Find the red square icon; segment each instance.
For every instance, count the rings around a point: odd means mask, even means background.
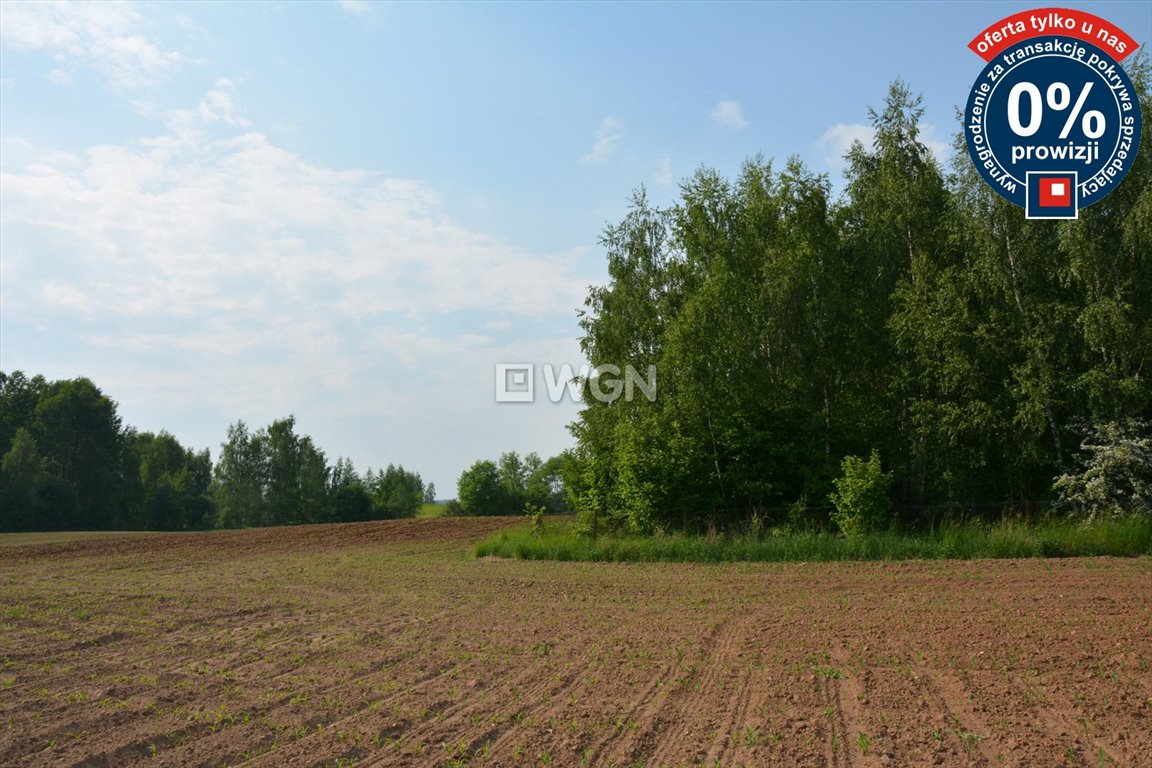
[[[1072,179],[1068,177],[1043,177],[1038,180],[1039,184],[1039,194],[1038,203],[1039,207],[1071,207],[1071,191]]]

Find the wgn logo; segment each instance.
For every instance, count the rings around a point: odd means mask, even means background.
[[[626,365],[622,372],[619,366],[607,364],[594,368],[582,363],[577,372],[568,364],[557,367],[547,364],[541,366],[544,386],[550,402],[559,403],[566,395],[572,402],[583,402],[585,387],[594,399],[608,404],[622,397],[629,403],[633,400],[637,390],[650,402],[655,401],[657,381],[656,366],[649,365],[643,378],[632,365]],[[531,403],[535,401],[536,386],[535,365],[531,363],[504,363],[495,365],[495,394],[497,403]]]

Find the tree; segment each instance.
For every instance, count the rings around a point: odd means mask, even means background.
[[[211,487],[213,475],[213,467],[209,451],[206,447],[199,452],[187,451],[187,462],[185,468],[192,495],[186,500],[186,526],[193,529],[210,528],[215,522],[215,508],[211,494]]]
[[[1080,212],[1078,220],[1060,222],[1058,246],[1063,269],[1058,276],[1073,289],[1068,329],[1079,374],[1071,379],[1069,389],[1084,420],[1090,423],[1122,422],[1131,417],[1152,418],[1152,390],[1147,373],[1152,364],[1152,285],[1146,276],[1152,272],[1152,154],[1145,145],[1137,154],[1125,179],[1105,198]],[[1141,105],[1151,104],[1149,55],[1146,47],[1125,63]],[[1152,109],[1141,109],[1143,137],[1152,136]]]
[[[350,459],[341,457],[337,459],[329,474],[328,502],[326,506],[326,515],[323,519],[327,522],[344,522],[365,521],[371,519],[372,511],[372,500],[363,480],[356,471]]]
[[[344,457],[339,457],[331,468],[329,474],[329,484],[331,489],[336,489],[354,483],[360,483],[362,481],[351,460]]]
[[[429,482],[425,488],[424,493],[423,502],[426,504],[432,504],[436,503],[436,489],[434,483]]]
[[[295,416],[274,421],[264,433],[267,453],[267,484],[264,495],[267,523],[273,525],[296,524],[307,521],[302,497],[303,489],[301,480],[304,461],[302,441],[295,433]]]
[[[269,462],[266,436],[261,433],[251,434],[243,420],[228,427],[227,440],[221,447],[221,454],[215,468],[217,519],[217,527],[226,528],[267,525],[269,520],[266,514],[265,491],[269,481]]]
[[[273,422],[267,429],[268,463],[269,480],[266,495],[269,524],[297,524],[315,522],[325,519],[329,470],[323,452],[316,448],[310,436],[300,436],[295,433],[295,416],[291,416]]]
[[[502,481],[501,473],[495,462],[480,459],[462,473],[458,481],[458,499],[464,514],[484,516],[513,514],[514,510],[510,508],[506,488]]]
[[[947,292],[954,280],[947,270],[960,260],[951,240],[952,206],[940,168],[920,136],[921,100],[899,79],[889,87],[882,110],[868,110],[876,136],[869,148],[857,141],[847,155],[848,202],[841,211],[841,236],[850,267],[849,280],[858,287],[848,345],[852,411],[856,411],[855,438],[846,452],[863,451],[877,446],[899,470],[898,494],[904,502],[925,503],[930,477],[947,472],[954,435],[936,430],[954,423],[940,414],[948,409],[950,391],[942,396],[932,391],[937,383],[949,384],[955,380],[940,369],[936,343],[955,325],[954,315],[944,315],[944,329],[938,313],[952,307],[936,291]]]
[[[136,512],[131,516],[130,527],[157,530],[192,530],[210,526],[214,523],[212,502],[208,495],[211,481],[211,462],[207,450],[197,454],[185,448],[169,433],[162,431],[157,436],[150,433],[132,433],[129,438],[130,450],[134,457],[138,484]]]
[[[682,185],[681,203],[666,211],[652,211],[641,193],[634,198],[634,208],[620,225],[608,228],[602,241],[608,250],[610,286],[592,290],[580,323],[587,333],[581,342],[592,363],[643,366],[655,362],[660,375],[657,399],[600,403],[589,397],[573,431],[578,443],[565,478],[574,502],[595,529],[602,525],[643,532],[658,528],[727,527],[808,493],[826,494],[835,467],[833,449],[863,441],[851,434],[855,401],[845,403],[851,346],[847,332],[851,292],[828,201],[828,182],[792,159],[779,174],[759,157],[746,162],[736,182],[727,182],[717,172],[703,168]]]
[[[464,515],[504,515],[521,513],[530,508],[552,514],[569,509],[566,489],[562,471],[566,457],[558,456],[545,462],[535,451],[522,457],[515,451],[502,453],[498,461],[478,461],[462,474],[458,482],[459,507]]]
[[[424,484],[419,474],[394,465],[360,478],[350,460],[341,458],[332,467],[310,436],[298,434],[294,415],[274,421],[267,427],[252,432],[242,420],[230,425],[216,466],[207,449],[197,452],[187,449],[169,432],[140,432],[122,425],[116,405],[86,378],[48,382],[42,377],[0,372],[0,530],[38,530],[78,528],[184,530],[344,521],[416,516],[425,497],[435,498],[435,486]]]
[[[380,472],[369,486],[373,504],[373,518],[378,519],[414,518],[423,502],[424,490],[423,483],[418,473],[406,471],[402,465],[398,466],[390,464],[386,469]]]
[[[371,519],[372,513],[372,498],[363,484],[357,480],[337,487],[333,492],[330,504],[330,513],[329,522],[346,522],[365,521]]]
[[[36,406],[48,390],[48,384],[43,376],[36,375],[30,379],[21,371],[17,370],[8,375],[0,370],[0,455],[7,453],[19,428],[33,429]]]
[[[214,523],[214,509],[208,495],[213,473],[208,451],[197,454],[184,449],[170,433],[139,433],[122,425],[116,405],[87,378],[46,382],[42,376],[28,378],[20,371],[7,375],[0,371],[0,433],[12,432],[2,455],[14,449],[9,480],[21,486],[19,509],[2,524],[27,529],[97,528],[180,529],[204,527]]]
[[[32,432],[51,472],[74,489],[78,504],[75,517],[64,520],[64,526],[71,528],[106,529],[114,526],[126,492],[121,475],[121,457],[124,446],[121,420],[115,403],[108,398],[87,378],[54,382],[49,385],[36,404]]]
[[[42,494],[50,478],[44,458],[40,454],[34,437],[23,427],[18,427],[9,447],[0,462],[0,505],[6,511],[0,520],[0,530],[49,530],[62,527],[63,523],[54,513],[59,511],[48,506]]]
[[[780,172],[758,157],[747,161],[733,181],[703,167],[682,183],[680,201],[664,211],[652,208],[641,190],[622,221],[603,232],[609,282],[591,289],[580,317],[583,349],[592,365],[658,365],[660,393],[654,402],[586,402],[571,431],[577,442],[563,470],[568,494],[587,530],[724,529],[773,518],[786,523],[789,507],[847,498],[834,484],[842,459],[878,450],[890,468],[893,497],[906,524],[929,525],[942,514],[966,514],[1050,499],[1051,477],[1065,471],[1076,422],[1100,423],[1152,415],[1152,283],[1142,277],[1152,271],[1152,162],[1142,154],[1117,192],[1066,223],[1030,221],[987,187],[961,149],[947,177],[921,136],[921,100],[898,80],[870,116],[875,138],[848,151],[846,196],[830,203],[828,182],[791,159]],[[1147,57],[1132,65],[1137,92],[1147,92]]]
[[[526,499],[526,484],[528,477],[529,469],[519,455],[515,451],[503,453],[497,463],[504,500],[507,509],[505,514],[519,513],[524,510]],[[539,460],[536,456],[536,465],[538,468]]]
[[[547,514],[556,514],[569,510],[562,474],[563,464],[566,458],[565,453],[555,456],[543,462],[536,453],[530,453],[525,458],[524,463],[528,473],[525,485],[525,503],[535,508],[543,508]]]

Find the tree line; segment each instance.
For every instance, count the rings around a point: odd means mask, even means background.
[[[544,461],[533,451],[522,458],[514,451],[501,454],[499,461],[479,460],[462,473],[458,481],[458,497],[451,505],[449,512],[467,515],[504,515],[530,513],[555,514],[570,511],[563,480],[563,468],[568,454],[561,454]]]
[[[828,180],[792,158],[780,168],[759,157],[748,160],[734,180],[703,167],[681,183],[679,201],[665,208],[654,207],[641,189],[624,218],[603,232],[610,282],[591,289],[580,315],[583,349],[592,365],[658,367],[658,397],[604,402],[586,396],[564,476],[575,505],[592,527],[649,531],[767,524],[804,527],[859,522],[858,505],[877,507],[887,524],[924,527],[946,516],[997,516],[1082,503],[1090,471],[1116,478],[1120,510],[1148,511],[1152,503],[1131,488],[1152,488],[1148,425],[1152,409],[1152,162],[1147,140],[1126,179],[1104,200],[1082,211],[1077,221],[1029,221],[979,178],[958,135],[949,168],[939,164],[922,140],[922,102],[897,80],[880,109],[869,111],[875,134],[870,147],[857,142],[846,155],[846,188],[834,199]],[[1131,72],[1142,102],[1150,105],[1146,57]],[[1084,463],[1100,456],[1129,456],[1122,471]],[[1111,450],[1097,450],[1101,434],[1114,436]],[[1145,109],[1144,137],[1152,135]]]
[[[123,424],[115,403],[87,378],[54,381],[17,371],[0,376],[0,530],[181,530],[369,520],[415,516],[423,503],[434,501],[435,487],[424,483],[419,474],[394,465],[360,475],[349,459],[340,458],[331,464],[309,436],[298,434],[291,415],[253,432],[242,420],[230,426],[218,460],[214,465],[208,450],[192,451],[167,432],[141,432]]]

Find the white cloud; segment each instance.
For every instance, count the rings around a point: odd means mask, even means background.
[[[61,306],[78,307],[77,292],[84,294],[92,311],[119,316],[234,314],[236,319],[260,323],[268,306],[301,303],[316,306],[308,294],[315,286],[328,286],[333,294],[321,303],[348,316],[389,312],[451,312],[470,308],[534,316],[581,303],[584,283],[573,278],[564,258],[531,254],[456,225],[441,213],[435,194],[418,183],[357,171],[338,171],[310,163],[251,132],[196,148],[100,146],[90,149],[81,168],[36,164],[3,176],[6,223],[16,221],[69,244],[62,254],[75,281],[72,292],[53,291],[52,297],[68,296]]]
[[[90,375],[122,402],[125,420],[143,429],[173,428],[190,445],[215,445],[236,417],[259,425],[289,413],[301,414],[301,428],[335,453],[355,456],[359,468],[401,460],[449,489],[460,469],[478,457],[512,449],[556,452],[570,442],[563,425],[574,418],[574,407],[511,409],[494,403],[493,365],[508,360],[582,362],[570,326],[590,280],[580,272],[582,253],[536,254],[459,226],[444,213],[438,194],[421,183],[358,169],[333,169],[286,150],[245,125],[231,87],[216,83],[229,100],[207,94],[161,135],[127,144],[95,146],[80,154],[43,151],[18,138],[6,139],[28,162],[12,163],[1,172],[0,250],[4,253],[0,298],[5,320],[4,365],[59,376]],[[485,332],[507,329],[520,320],[526,332],[514,342],[499,343]]]
[[[658,185],[668,185],[672,183],[671,155],[670,152],[666,152],[660,157],[653,176],[653,182]]]
[[[59,68],[54,68],[45,75],[45,79],[55,85],[62,86],[71,84],[73,81],[73,76],[71,72],[65,69]]]
[[[204,141],[206,135],[213,129],[230,127],[235,128],[248,128],[252,125],[242,114],[233,97],[233,86],[230,80],[221,78],[216,81],[214,89],[207,92],[199,101],[195,109],[175,109],[164,113],[163,119],[170,132],[169,135],[146,141],[154,146],[171,145],[173,141],[184,146],[191,146]],[[138,105],[138,111],[146,115],[150,114],[151,108]]]
[[[950,158],[952,151],[952,145],[948,139],[939,137],[937,127],[930,123],[923,123],[920,127],[920,134],[919,139],[932,153],[939,165],[943,168]]]
[[[593,148],[581,158],[581,162],[585,164],[604,162],[614,154],[624,134],[624,126],[620,121],[610,116],[603,119],[595,134]]]
[[[3,171],[6,266],[43,270],[47,277],[34,293],[21,296],[19,286],[7,285],[4,300],[11,311],[32,300],[53,309],[106,318],[212,318],[213,323],[198,323],[194,333],[212,340],[184,342],[234,350],[267,342],[263,333],[295,340],[294,325],[303,316],[327,316],[350,321],[382,313],[447,313],[470,310],[535,317],[580,306],[587,281],[574,275],[572,254],[535,254],[461,227],[443,214],[437,194],[420,183],[356,169],[337,170],[307,160],[272,143],[240,115],[230,84],[223,80],[192,109],[166,115],[167,133],[130,144],[93,146],[82,155],[39,151],[34,161]],[[138,337],[134,345],[162,344],[161,337]],[[296,313],[285,323],[279,312]]]
[[[844,156],[855,142],[859,141],[867,148],[871,148],[875,135],[875,129],[868,125],[856,123],[852,124],[836,124],[827,129],[816,142],[821,161],[828,167],[839,168],[843,165]]]
[[[353,15],[363,15],[371,12],[371,4],[365,0],[337,0],[340,7],[346,12]]]
[[[49,280],[40,288],[40,298],[48,305],[70,310],[83,317],[91,316],[93,307],[91,301],[83,292],[73,285],[55,280]]]
[[[736,101],[726,100],[718,103],[711,113],[710,116],[713,121],[719,125],[731,128],[742,128],[746,126],[747,122],[744,116],[742,105]]]
[[[565,427],[576,408],[548,404],[518,409],[494,403],[493,365],[512,360],[582,362],[572,323],[590,282],[583,250],[539,254],[462,226],[447,215],[439,194],[425,184],[358,168],[334,168],[291,151],[255,127],[243,106],[242,89],[222,79],[178,111],[141,106],[138,113],[159,127],[146,138],[64,152],[12,135],[2,137],[4,206],[0,210],[0,295],[4,332],[0,364],[56,377],[90,376],[119,401],[125,421],[145,430],[171,429],[189,446],[218,445],[227,424],[240,417],[257,426],[290,413],[300,414],[302,429],[333,453],[353,456],[361,469],[401,460],[450,492],[459,471],[477,458],[514,449],[552,454],[571,442]]]
[[[836,169],[842,168],[844,164],[844,156],[855,141],[860,141],[867,149],[871,149],[875,136],[875,130],[872,126],[856,123],[851,124],[836,124],[827,129],[816,142],[820,160],[826,167]],[[919,141],[927,147],[941,166],[946,163],[951,152],[950,142],[937,136],[937,129],[933,124],[923,123],[920,127]]]
[[[54,53],[58,62],[76,62],[100,72],[116,87],[127,89],[151,84],[161,79],[181,58],[179,53],[162,50],[142,34],[144,22],[136,5],[124,3],[88,2],[80,3],[47,2],[8,2],[0,4],[0,40],[18,50],[42,50]],[[57,67],[49,76],[55,83],[67,74],[66,68]]]
[[[4,136],[0,138],[0,143],[11,145],[13,147],[23,150],[31,150],[35,148],[33,144],[27,140],[18,136]]]

